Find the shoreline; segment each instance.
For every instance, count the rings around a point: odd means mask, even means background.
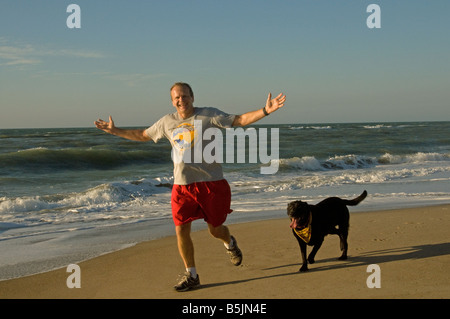
[[[310,271],[306,273],[297,273],[300,266],[300,255],[298,246],[290,231],[287,218],[280,218],[232,223],[228,224],[231,232],[237,239],[244,254],[242,266],[235,267],[229,262],[228,257],[220,242],[212,238],[205,229],[197,230],[191,234],[196,250],[197,267],[202,286],[198,289],[183,293],[177,293],[172,289],[178,274],[185,271],[178,253],[175,236],[170,236],[144,242],[78,263],[81,271],[81,288],[68,289],[66,282],[70,274],[65,267],[37,274],[0,281],[0,298],[91,298],[212,299],[277,299],[324,298],[450,298],[450,278],[447,274],[447,268],[450,261],[450,244],[448,240],[448,229],[450,225],[450,204],[432,206],[372,211],[351,212],[349,243],[349,259],[345,261],[336,261],[340,254],[338,236],[327,236],[316,258],[316,263],[309,266]],[[368,276],[367,265],[379,264],[381,272],[381,288],[368,288],[366,282]]]
[[[22,249],[22,254],[26,254],[29,259],[15,264],[0,264],[0,282],[48,272],[59,269],[73,263],[77,264],[100,256],[118,251],[145,242],[176,235],[172,219],[164,218],[132,223],[127,223],[101,229],[86,229],[76,232],[68,232],[60,238],[55,238],[53,234],[37,236],[27,244],[27,238],[14,249]],[[230,214],[225,224],[230,225],[268,220],[281,219],[287,214],[279,209],[265,210]],[[365,203],[357,207],[359,211],[350,213],[360,213],[411,208],[445,205],[441,204],[430,205],[416,203],[406,206],[398,204],[385,207],[369,206]],[[192,223],[192,232],[207,229],[206,223],[202,220],[198,220]],[[39,243],[45,243],[49,241],[54,241],[55,251],[48,251],[46,247],[39,247]],[[8,260],[8,250],[2,249],[0,253]],[[43,255],[38,252],[41,248],[45,250]],[[73,246],[73,242],[78,243]]]

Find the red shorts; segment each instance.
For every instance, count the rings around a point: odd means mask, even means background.
[[[171,201],[172,207],[172,214],[175,225],[178,226],[203,218],[208,223],[215,227],[222,225],[225,221],[228,214],[232,212],[230,208],[231,202],[231,192],[230,187],[227,181],[224,179],[219,181],[207,182],[199,182],[186,185],[173,185]]]

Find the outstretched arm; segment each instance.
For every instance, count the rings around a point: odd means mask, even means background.
[[[102,130],[110,134],[122,137],[123,138],[135,141],[139,141],[143,142],[152,140],[145,134],[145,130],[139,129],[121,129],[116,127],[113,120],[111,116],[109,116],[109,122],[104,121],[100,119],[94,122],[97,128]]]
[[[237,115],[234,120],[232,126],[245,126],[253,123],[274,112],[280,108],[283,107],[286,100],[286,96],[281,93],[276,97],[272,99],[271,93],[269,93],[266,103],[265,107],[261,109],[254,111],[249,112],[241,115]]]

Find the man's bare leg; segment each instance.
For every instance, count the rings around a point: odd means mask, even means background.
[[[228,227],[224,225],[221,225],[217,227],[215,227],[208,223],[208,226],[210,234],[214,237],[223,241],[225,244],[229,244],[231,240],[231,238],[230,233]]]
[[[176,226],[176,230],[177,240],[179,252],[186,268],[195,267],[194,250],[194,246],[190,235],[191,231],[191,223],[190,223],[179,226]]]
[[[231,261],[235,266],[239,266],[242,261],[242,253],[237,244],[236,239],[232,236],[230,234],[228,227],[223,225],[215,227],[208,223],[208,227],[211,235],[216,238],[222,240],[227,250],[230,255]]]
[[[176,226],[177,243],[178,243],[179,252],[182,258],[186,268],[186,273],[179,279],[178,283],[174,286],[175,290],[180,292],[189,290],[198,287],[200,284],[199,276],[196,272],[194,256],[194,248],[192,240],[190,235],[191,229],[191,223],[190,223],[179,226]]]

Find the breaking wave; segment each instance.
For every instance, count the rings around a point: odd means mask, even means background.
[[[410,163],[420,163],[446,161],[450,161],[450,154],[430,153],[425,153],[419,152],[414,154],[396,155],[386,153],[380,156],[352,155],[354,154],[336,156],[320,160],[313,156],[296,157],[276,160],[278,162],[280,169],[291,169],[307,171],[343,170],[347,169],[370,168],[379,165],[386,165]]]
[[[77,149],[73,148],[63,149],[51,149],[39,147],[8,153],[0,154],[0,162],[6,167],[11,170],[27,171],[32,170],[37,171],[41,170],[45,171],[52,170],[67,170],[110,169],[124,165],[152,163],[165,163],[168,159],[161,151],[159,154],[151,150],[129,150],[93,149]]]
[[[50,223],[54,224],[72,222],[83,222],[112,219],[125,219],[143,217],[142,212],[148,213],[147,217],[156,217],[160,216],[157,208],[160,203],[153,198],[154,194],[170,193],[171,181],[159,178],[152,180],[143,180],[127,182],[120,182],[103,184],[78,193],[60,194],[37,196],[27,196],[14,198],[0,197],[0,223],[5,227],[6,220],[11,225],[33,225],[45,223]]]

